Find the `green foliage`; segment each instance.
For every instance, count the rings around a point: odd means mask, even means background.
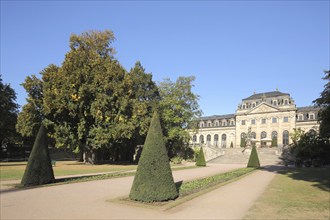
[[[179,189],[180,197],[188,195],[192,193],[195,193],[202,190],[216,185],[222,183],[229,181],[249,173],[255,170],[254,168],[242,168],[236,170],[207,177],[187,182],[184,182]]]
[[[152,80],[152,75],[147,73],[138,61],[128,73],[113,56],[115,49],[111,47],[114,37],[111,31],[90,31],[77,35],[73,34],[70,38],[70,51],[65,55],[65,59],[61,66],[50,65],[41,72],[42,80],[38,79],[34,76],[28,77],[23,85],[29,95],[28,101],[19,117],[18,129],[23,136],[35,136],[35,130],[43,119],[49,131],[50,135],[55,141],[55,146],[59,148],[69,148],[76,152],[85,152],[90,158],[96,150],[101,148],[110,151],[112,160],[132,160],[136,145],[142,144],[146,136],[154,107],[159,100],[158,88]]]
[[[260,163],[256,148],[255,146],[253,147],[252,148],[252,149],[249,159],[247,166],[248,167],[260,167]]]
[[[277,137],[273,137],[272,140],[271,146],[273,147],[277,147],[278,146],[277,141]]]
[[[297,165],[300,165],[304,164],[307,166],[313,165],[315,166],[319,166],[323,165],[330,164],[330,140],[317,135],[314,131],[310,131],[306,133],[304,133],[300,136],[299,140],[294,142],[290,147],[291,147],[291,151],[295,157],[295,161]]]
[[[179,77],[174,83],[170,79],[166,79],[158,85],[160,95],[161,99],[159,103],[159,107],[161,111],[161,119],[164,131],[164,135],[166,138],[166,145],[169,152],[170,157],[181,153],[184,149],[188,147],[190,136],[187,128],[193,129],[197,128],[196,120],[201,116],[201,111],[198,104],[199,96],[193,93],[192,89],[195,78],[193,75],[188,77]]]
[[[245,137],[241,137],[240,147],[244,148],[245,146],[246,148],[246,141]]]
[[[24,186],[44,184],[54,182],[55,181],[53,170],[49,153],[46,129],[42,124],[38,133],[32,150],[21,182]]]
[[[171,158],[171,160],[170,160],[172,164],[182,164],[183,158],[179,156],[174,156],[176,157]]]
[[[16,124],[19,105],[17,104],[16,103],[16,95],[15,91],[11,88],[9,84],[4,84],[3,85],[1,73],[0,76],[0,129],[0,146],[6,142],[7,143],[12,142],[12,143],[18,140],[19,138],[18,134],[16,133],[15,126]]]
[[[164,201],[168,200],[175,199],[178,195],[175,185],[170,167],[169,160],[163,138],[159,117],[156,111],[153,116],[147,136],[138,165],[137,171],[134,180],[130,193],[129,197],[134,200],[146,202],[160,201]]]
[[[204,155],[203,148],[201,147],[196,159],[196,166],[206,166],[205,156]]]
[[[315,104],[321,108],[318,115],[320,123],[320,135],[325,138],[329,138],[330,136],[330,71],[329,70],[325,71],[324,70],[325,75],[324,80],[326,80],[326,84],[324,85],[324,89],[321,93],[319,98],[315,100],[314,101]]]

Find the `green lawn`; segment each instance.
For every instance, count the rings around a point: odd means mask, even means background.
[[[55,177],[68,175],[89,174],[99,173],[106,172],[119,172],[132,170],[136,170],[137,165],[116,165],[112,164],[92,165],[86,165],[80,162],[72,161],[57,161],[55,166],[53,168]],[[17,180],[21,179],[24,173],[27,162],[0,162],[0,181],[9,180]],[[173,171],[174,170],[188,168],[181,165],[171,165]]]
[[[84,165],[83,163],[74,161],[57,161],[55,166],[53,168],[55,176],[71,175],[96,173],[105,172],[115,172],[122,171],[135,170],[138,165],[115,165],[111,164],[93,165]],[[27,162],[0,162],[0,180],[12,180],[21,179],[24,173]]]
[[[324,168],[301,168],[287,169],[278,173],[263,195],[257,201],[249,211],[245,217],[245,219],[330,219],[330,167]]]

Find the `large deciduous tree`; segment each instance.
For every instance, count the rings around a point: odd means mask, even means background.
[[[16,95],[15,91],[11,88],[9,84],[4,84],[2,80],[2,76],[0,74],[0,146],[3,144],[11,142],[15,142],[17,140],[18,136],[16,132],[15,127],[17,119],[18,110],[19,106],[16,102]]]
[[[152,80],[152,75],[145,72],[141,64],[137,62],[135,66],[130,72],[126,71],[114,57],[114,49],[110,46],[114,40],[113,32],[109,31],[99,32],[94,30],[77,35],[73,34],[70,38],[70,51],[66,54],[65,59],[61,66],[50,65],[41,72],[42,80],[38,81],[34,76],[27,79],[24,85],[29,94],[28,104],[23,109],[22,116],[30,122],[20,123],[29,128],[26,132],[22,129],[18,129],[28,135],[34,134],[31,129],[37,127],[35,121],[40,123],[42,118],[49,131],[49,135],[55,140],[55,146],[59,148],[69,148],[76,152],[84,153],[86,162],[94,162],[97,149],[105,149],[111,153],[110,157],[115,160],[132,160],[136,144],[142,144],[150,121],[152,109],[159,97],[157,88]],[[36,92],[25,85],[31,85],[30,80],[34,83]]]
[[[315,100],[314,99],[314,104],[322,108],[319,112],[320,128],[320,135],[323,137],[330,138],[330,70],[324,71],[325,75],[323,79],[326,80],[326,84],[324,86],[324,90],[321,92],[320,97]]]
[[[192,91],[193,84],[192,84],[195,79],[194,75],[187,77],[179,77],[174,83],[170,79],[166,79],[158,85],[161,99],[159,104],[161,111],[161,118],[166,139],[166,144],[169,151],[169,156],[171,157],[178,154],[184,152],[186,148],[190,138],[188,128],[192,128],[195,126],[194,122],[197,122],[197,118],[201,116],[201,111],[198,104],[199,96]]]

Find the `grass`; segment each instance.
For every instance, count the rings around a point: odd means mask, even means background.
[[[287,169],[279,172],[275,177],[265,192],[248,212],[244,219],[330,219],[330,204],[329,206],[330,198],[330,167],[326,167],[324,168],[301,168]]]
[[[107,172],[121,172],[131,170],[135,170],[137,167],[137,165],[115,165],[111,164],[93,165],[84,165],[83,163],[74,161],[57,161],[55,166],[53,168],[55,177],[58,176],[88,174]],[[0,162],[0,181],[9,180],[17,180],[21,179],[24,173],[27,162]]]
[[[117,174],[127,171],[133,171],[137,169],[137,165],[116,165],[112,164],[92,165],[86,165],[80,162],[72,161],[57,161],[55,166],[53,168],[55,176],[56,177],[70,175],[90,174],[94,174],[106,172],[112,172],[115,174],[108,174],[91,177],[67,178],[66,180],[71,182],[96,180],[99,179],[106,179],[113,178],[119,176],[126,176],[133,175],[136,173],[127,174]],[[13,180],[20,180],[24,173],[27,162],[0,162],[0,181]],[[175,165],[171,165],[172,170],[176,170],[196,168],[197,167],[191,166]]]
[[[108,201],[113,202],[118,202],[118,203],[131,205],[150,208],[161,208],[162,210],[166,210],[174,207],[192,199],[203,194],[213,190],[221,186],[231,182],[237,180],[242,177],[251,173],[251,172],[257,170],[254,168],[242,168],[236,170],[207,177],[186,182],[176,182],[177,189],[179,193],[179,197],[177,199],[169,201],[148,203],[140,202],[132,200],[126,197],[123,197]]]

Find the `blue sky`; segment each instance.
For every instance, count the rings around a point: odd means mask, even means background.
[[[20,85],[28,75],[35,74],[39,77],[39,72],[50,64],[61,65],[69,48],[68,43],[71,33],[79,34],[85,31],[111,29],[117,38],[113,45],[117,52],[116,57],[128,71],[138,59],[149,73],[153,73],[153,79],[158,82],[167,77],[174,81],[179,76],[196,75],[194,92],[200,95],[200,106],[205,115],[224,114],[234,113],[240,100],[256,93],[278,90],[291,94],[298,107],[311,105],[323,89],[325,81],[321,79],[324,75],[323,70],[330,69],[329,20],[329,1],[160,1],[12,1],[1,1],[1,72],[3,80],[14,88],[17,94],[17,102],[21,105],[25,104],[26,92]]]

